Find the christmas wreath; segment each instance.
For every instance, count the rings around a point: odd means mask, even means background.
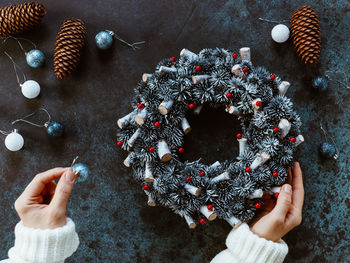
[[[285,95],[290,84],[274,74],[270,74],[265,68],[253,66],[250,60],[250,48],[240,48],[239,55],[220,48],[212,49],[203,49],[199,54],[183,49],[178,60],[174,57],[160,61],[153,74],[143,74],[142,79],[135,89],[136,96],[133,102],[133,111],[118,121],[119,130],[117,145],[130,152],[124,162],[127,167],[132,166],[136,180],[142,184],[150,206],[157,204],[170,208],[185,219],[190,228],[194,228],[198,220],[202,224],[207,220],[212,220],[218,217],[226,220],[234,227],[245,221],[250,220],[263,203],[261,198],[264,193],[276,194],[287,177],[287,169],[293,163],[293,152],[304,139],[299,133],[301,123],[300,118],[294,110],[292,102]],[[183,136],[192,129],[185,116],[186,112],[191,110],[198,115],[204,104],[214,107],[225,107],[227,113],[237,116],[241,123],[242,131],[236,136],[239,143],[239,156],[233,160],[206,165],[199,160],[192,162],[181,162],[178,157],[183,150]]]

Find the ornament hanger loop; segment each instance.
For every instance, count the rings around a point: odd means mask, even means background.
[[[51,120],[51,116],[48,111],[44,108],[42,107],[32,113],[27,115],[22,118],[16,120],[11,123],[12,125],[18,122],[24,122],[31,125],[38,127],[46,127],[47,125]],[[44,111],[47,115],[48,116],[48,120],[43,124],[39,124],[26,120],[28,118],[32,116],[38,112],[40,110]]]
[[[11,132],[0,130],[0,133],[6,136],[10,134]]]
[[[125,44],[130,47],[135,51],[138,49],[140,49],[140,47],[136,45],[140,45],[145,43],[145,41],[143,41],[135,42],[131,44],[124,40],[114,32],[110,30],[104,30],[107,32],[111,35],[117,39],[121,42]]]
[[[22,44],[20,41],[21,40],[23,40],[33,45],[34,49],[37,49],[37,47],[35,43],[28,39],[24,38],[18,38],[11,36],[9,36],[5,38],[4,39],[2,42],[3,45],[8,39],[14,39],[18,44],[22,51],[26,54],[27,54],[27,53]]]
[[[288,22],[289,20],[276,21],[262,18],[258,18],[259,20],[270,23],[274,23],[279,24],[279,23]]]
[[[325,73],[325,75],[328,79],[336,82],[342,85],[348,89],[350,89],[350,85],[348,81],[348,78],[345,72],[343,71],[333,71],[327,70]],[[340,81],[334,78],[331,78],[329,74],[329,73],[338,74],[336,73],[341,74],[345,77],[344,78],[345,82]]]
[[[4,54],[9,57],[9,58],[13,64],[13,67],[15,71],[17,81],[20,86],[21,86],[21,83],[19,79],[17,68],[18,68],[18,70],[22,73],[23,77],[23,84],[26,80],[26,77],[24,73],[19,66],[9,54],[5,51],[4,50]]]
[[[79,157],[80,156],[76,156],[73,160],[71,166],[71,167],[75,164]]]

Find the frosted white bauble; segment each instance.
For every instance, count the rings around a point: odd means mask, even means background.
[[[23,146],[24,145],[24,141],[23,137],[17,132],[15,131],[6,136],[5,141],[5,145],[8,150],[12,151],[16,151],[20,150]]]
[[[40,93],[40,86],[36,81],[32,80],[28,80],[21,84],[21,89],[22,93],[26,98],[31,99],[36,98]]]
[[[285,25],[281,24],[277,24],[279,25],[274,26],[271,32],[271,35],[273,40],[278,43],[283,43],[287,41],[289,37],[290,33],[289,28]]]

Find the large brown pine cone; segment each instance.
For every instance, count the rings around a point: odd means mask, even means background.
[[[63,79],[72,73],[75,69],[79,63],[82,50],[85,44],[86,28],[84,22],[79,19],[74,18],[70,18],[65,20],[61,26],[56,38],[56,44],[54,56],[54,71],[56,75],[59,79]]]
[[[40,23],[40,22],[46,13],[44,6],[42,4],[34,2],[27,2],[21,4],[8,6],[0,8],[0,36],[4,37],[17,34],[33,27]]]
[[[321,43],[320,28],[318,16],[315,10],[309,6],[303,6],[293,12],[291,19],[291,33],[293,41],[294,46],[298,55],[305,64],[316,64],[320,56],[321,47]]]

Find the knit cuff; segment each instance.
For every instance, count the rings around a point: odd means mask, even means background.
[[[248,225],[244,223],[240,227],[236,229],[231,231],[226,240],[226,244],[229,250],[239,262],[254,263],[263,263],[268,262],[281,263],[284,259],[288,252],[288,247],[286,243],[281,239],[277,242],[273,242],[260,237],[255,234],[251,232]]]
[[[21,220],[15,227],[15,246],[9,250],[9,258],[14,262],[19,263],[59,263],[63,261],[74,253],[78,247],[79,243],[79,239],[77,234],[75,231],[75,223],[69,218],[67,218],[66,225],[55,229],[35,229],[24,226]]]

